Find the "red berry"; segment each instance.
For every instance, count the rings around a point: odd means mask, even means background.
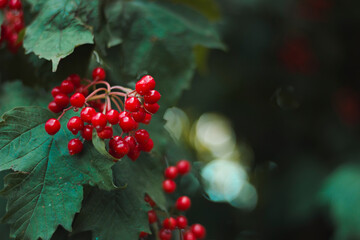
[[[149,152],[153,149],[154,144],[152,139],[150,137],[149,139],[145,144],[141,145],[140,146],[142,151]]]
[[[159,232],[159,236],[160,240],[171,240],[172,236],[172,234],[171,230],[165,229],[161,229]]]
[[[178,216],[176,220],[177,222],[177,227],[180,229],[185,229],[187,227],[188,223],[188,221],[186,217],[184,216]]]
[[[67,128],[74,134],[77,134],[78,132],[78,131],[82,130],[84,126],[83,122],[80,117],[76,116],[75,116],[71,118],[70,119],[67,124]]]
[[[191,168],[191,165],[189,161],[185,160],[180,160],[179,162],[178,160],[177,166],[178,172],[180,175],[184,175],[190,172]]]
[[[51,92],[52,96],[54,97],[59,94],[61,93],[60,87],[58,86],[57,86],[53,88]]]
[[[142,107],[138,110],[140,111],[134,112],[133,111],[132,116],[136,122],[141,122],[145,119],[146,113],[143,107]]]
[[[93,128],[93,126],[91,125],[88,125],[84,126],[84,127],[81,134],[82,134],[82,136],[84,139],[89,141],[92,140]]]
[[[113,109],[112,109],[106,113],[106,116],[107,120],[110,124],[114,125],[119,123],[119,112]]]
[[[132,161],[136,161],[139,157],[141,153],[140,145],[138,144],[136,144],[134,148],[130,150],[128,154],[127,155]]]
[[[144,232],[140,232],[139,237],[139,238],[143,238],[148,236],[148,233]]]
[[[120,157],[121,155],[120,159],[121,158],[128,154],[130,149],[128,144],[123,140],[118,140],[120,141],[117,141],[113,149],[114,149],[115,153],[119,155]]]
[[[81,114],[80,113],[81,118],[84,122],[91,123],[93,117],[96,113],[96,110],[94,108],[90,107],[86,107],[82,109]]]
[[[120,118],[119,124],[122,129],[124,132],[128,132],[132,130],[136,129],[137,125],[135,124],[137,124],[135,120],[131,117],[122,117],[124,118]]]
[[[163,228],[171,230],[174,230],[176,228],[177,224],[177,223],[175,219],[176,218],[170,217],[165,219],[164,219],[163,223],[161,224],[163,224]]]
[[[22,4],[20,0],[10,0],[8,4],[9,8],[15,10],[20,10],[22,8]]]
[[[72,82],[68,80],[65,80],[61,83],[60,88],[61,92],[65,94],[68,94],[73,92],[75,88],[73,83]]]
[[[169,179],[165,179],[167,180],[164,180],[162,185],[163,189],[166,193],[172,193],[174,192],[176,188],[176,184],[173,180]]]
[[[139,111],[141,104],[139,100],[137,99],[139,98],[133,97],[129,97],[125,102],[125,109],[131,112],[135,112]]]
[[[121,136],[114,136],[114,137],[110,139],[109,143],[109,147],[110,149],[114,149],[116,144],[119,140],[123,140]]]
[[[195,236],[197,239],[201,239],[205,238],[206,234],[206,230],[204,226],[200,224],[195,224],[191,226],[191,231]]]
[[[97,133],[99,137],[99,138],[104,139],[108,139],[112,138],[113,134],[113,130],[112,127],[108,126],[105,126],[103,130],[97,132]]]
[[[189,209],[191,205],[191,201],[189,197],[185,196],[182,196],[178,198],[176,202],[176,208],[181,211],[185,211]]]
[[[146,194],[144,198],[144,201],[149,203],[151,207],[157,206],[156,205],[156,203],[152,200],[150,196]]]
[[[58,106],[62,108],[66,107],[69,103],[69,99],[67,95],[63,93],[61,93],[57,95],[54,98],[54,100]]]
[[[71,81],[76,88],[80,87],[81,85],[81,79],[79,75],[77,74],[71,74],[68,78],[67,80]]]
[[[91,123],[92,121],[92,124],[95,128],[97,131],[101,131],[106,125],[107,123],[107,119],[105,115],[101,113],[96,113],[92,118]]]
[[[147,93],[149,94],[144,95],[144,101],[147,103],[153,104],[158,102],[160,100],[161,96],[159,92],[155,90],[151,90]]]
[[[7,4],[7,0],[0,0],[0,9],[5,8]]]
[[[164,174],[165,178],[171,179],[175,179],[177,177],[178,173],[178,171],[176,167],[174,166],[170,166],[166,168]]]
[[[148,141],[150,137],[149,133],[144,129],[140,129],[135,132],[135,138],[140,145],[145,145]]]
[[[56,119],[52,118],[50,119],[46,122],[45,127],[46,132],[50,135],[55,135],[59,130],[61,126],[59,121]]]
[[[137,143],[136,142],[134,138],[135,137],[130,136],[126,136],[124,139],[125,142],[129,145],[130,151],[134,149]]]
[[[120,119],[126,117],[131,117],[131,114],[129,112],[123,111],[121,113],[120,111],[119,118]]]
[[[197,239],[194,234],[190,231],[186,231],[188,232],[185,232],[183,236],[183,240],[197,240]]]
[[[83,107],[83,106],[85,102],[85,98],[83,94],[79,93],[75,93],[70,99],[70,102],[72,106],[80,108]]]
[[[148,124],[149,124],[152,118],[152,115],[148,113],[146,113],[144,120],[143,119],[142,123],[147,125]]]
[[[145,101],[144,106],[144,108],[149,112],[153,114],[154,114],[158,111],[160,107],[159,104],[155,103],[154,104],[146,103]]]
[[[99,67],[97,68],[95,68],[92,73],[93,80],[96,81],[101,81],[105,79],[106,75],[105,70],[103,68]]]
[[[155,223],[157,220],[157,216],[155,211],[154,210],[150,210],[149,212],[148,210],[148,220],[150,224]]]
[[[136,83],[136,90],[139,94],[144,95],[145,95],[151,90],[155,88],[155,81],[152,76],[148,75],[147,75],[143,77]]]
[[[70,155],[73,155],[81,152],[83,148],[83,143],[78,139],[74,139],[70,140],[68,144],[68,148]]]
[[[48,109],[53,112],[56,113],[60,113],[58,112],[62,111],[62,108],[57,105],[55,101],[51,101],[48,105]]]

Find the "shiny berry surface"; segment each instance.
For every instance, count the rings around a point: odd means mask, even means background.
[[[195,224],[191,226],[191,231],[195,236],[198,239],[204,239],[206,235],[206,230],[204,226],[200,224]]]
[[[77,134],[78,132],[78,131],[82,130],[84,126],[83,122],[80,117],[76,116],[75,116],[71,118],[70,118],[67,124],[67,128],[74,134]]]
[[[73,139],[71,140],[70,140],[68,144],[68,148],[70,155],[72,155],[77,154],[81,152],[83,148],[83,143],[78,139]]]
[[[154,114],[158,111],[160,107],[159,104],[156,103],[152,104],[148,103],[144,103],[144,106],[145,110],[146,110],[151,113]]]
[[[135,88],[138,93],[142,95],[145,95],[149,93],[149,91],[155,88],[155,81],[152,76],[148,75],[147,75],[143,77],[136,83],[136,84]]]
[[[52,96],[54,97],[59,94],[61,93],[60,87],[58,86],[56,87],[54,87],[51,92]]]
[[[106,117],[108,122],[113,125],[118,124],[119,122],[119,112],[116,110],[112,109],[106,113]]]
[[[45,128],[46,132],[50,135],[55,135],[60,129],[61,125],[59,121],[56,119],[52,118],[48,120],[45,124]]]
[[[149,133],[144,129],[140,129],[135,132],[135,138],[137,142],[141,145],[143,145],[147,143],[150,137]]]
[[[71,81],[67,80],[65,80],[61,83],[60,88],[61,92],[65,94],[69,94],[73,92],[75,89],[74,85]]]
[[[178,198],[176,202],[176,208],[181,211],[185,211],[188,210],[191,206],[191,201],[189,197],[186,196],[182,196]]]
[[[144,144],[140,145],[142,151],[149,152],[153,149],[154,144],[152,139],[150,137],[147,142]]]
[[[149,94],[144,95],[144,101],[147,103],[153,104],[158,102],[160,100],[161,96],[159,92],[155,90],[151,90],[147,93]]]
[[[85,102],[85,98],[83,94],[79,93],[75,93],[75,94],[71,96],[70,101],[70,103],[72,106],[80,108],[83,107],[83,106]]]
[[[69,103],[69,98],[66,94],[62,93],[59,94],[54,97],[54,100],[58,106],[62,108],[66,107]]]
[[[171,179],[175,179],[178,175],[178,171],[177,167],[173,166],[170,166],[166,168],[164,174],[165,178]]]
[[[108,139],[112,138],[113,134],[113,130],[112,127],[108,126],[104,127],[101,131],[97,132],[97,133],[99,137],[99,138],[104,139]]]
[[[165,179],[167,180],[164,180],[162,185],[164,192],[169,193],[173,193],[176,189],[176,184],[173,180],[169,179]]]
[[[62,111],[62,108],[58,106],[56,102],[55,101],[51,101],[48,105],[48,109],[53,112],[56,113],[58,113]]]
[[[92,121],[92,124],[96,130],[100,131],[105,127],[107,123],[107,119],[105,115],[101,113],[96,113],[92,118],[91,123]]]
[[[185,232],[183,236],[183,240],[197,240],[197,239],[194,234],[190,231],[186,231],[188,232]]]
[[[172,236],[172,234],[171,230],[165,229],[161,229],[159,232],[159,236],[160,240],[171,240]]]
[[[145,119],[146,113],[146,112],[142,106],[139,110],[140,111],[134,112],[133,111],[132,116],[135,121],[140,123],[141,122]]]
[[[178,216],[176,219],[177,223],[177,227],[180,229],[185,229],[187,227],[188,223],[188,221],[186,217],[184,216]]]
[[[81,133],[81,134],[84,139],[89,141],[92,140],[93,132],[93,126],[91,125],[88,125],[84,126],[84,127]]]
[[[136,126],[136,121],[131,117],[122,117],[124,118],[120,118],[119,124],[121,128],[124,132],[128,132],[135,129],[137,125]]]
[[[84,122],[91,123],[93,117],[96,113],[96,110],[94,108],[90,107],[86,107],[82,109],[81,114],[80,113],[81,118]]]
[[[191,168],[191,165],[189,161],[185,160],[180,160],[177,164],[178,173],[181,175],[184,175],[190,172]]]
[[[93,80],[96,81],[101,81],[105,79],[106,75],[105,70],[103,68],[99,67],[97,68],[95,68],[92,73]]]
[[[133,97],[129,97],[125,102],[125,109],[131,112],[135,112],[139,111],[141,104],[139,100],[137,99],[139,98]]]
[[[15,10],[20,10],[22,8],[22,4],[20,0],[9,0],[8,5],[9,8]]]
[[[176,228],[177,224],[176,219],[172,217],[164,219],[163,224],[163,228],[171,230],[174,230]]]
[[[124,140],[121,140],[117,141],[113,149],[115,152],[117,154],[122,157],[128,154],[130,150],[129,146]]]
[[[147,125],[148,124],[149,124],[152,118],[152,115],[148,113],[146,113],[144,120],[143,119],[142,123]]]

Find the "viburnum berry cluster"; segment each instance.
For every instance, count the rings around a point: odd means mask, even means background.
[[[191,201],[189,197],[185,196],[180,196],[177,200],[175,204],[176,213],[172,216],[165,218],[161,223],[159,220],[155,210],[156,203],[146,194],[144,200],[150,204],[153,209],[148,212],[148,218],[149,224],[158,224],[161,228],[158,233],[159,240],[171,240],[174,231],[178,231],[181,240],[198,240],[206,238],[206,230],[204,226],[200,224],[194,224],[189,227],[187,218],[180,213],[186,211],[191,207]],[[189,173],[191,169],[191,165],[189,161],[185,160],[179,160],[176,166],[170,166],[165,169],[164,175],[166,179],[163,182],[163,190],[167,193],[173,193],[176,188],[176,184],[174,180],[180,175],[185,175]],[[141,232],[139,237],[142,239],[146,239],[148,235],[147,233]]]
[[[22,41],[19,42],[19,34],[25,27],[24,23],[24,19],[22,7],[22,2],[19,0],[0,0],[0,9],[4,11],[5,18],[3,24],[2,23],[1,28],[0,45],[2,42],[6,42],[8,48],[11,52],[16,53],[18,49],[22,44]]]
[[[135,90],[130,89],[122,86],[112,86],[105,80],[106,74],[103,68],[99,67],[93,70],[92,76],[93,80],[81,79],[79,75],[75,74],[71,75],[58,86],[54,87],[51,92],[54,99],[48,105],[49,110],[55,113],[63,112],[57,119],[52,118],[47,121],[45,125],[45,129],[48,134],[53,135],[57,133],[61,127],[59,120],[67,111],[72,110],[76,112],[81,108],[80,114],[69,119],[67,126],[68,130],[74,135],[81,135],[69,141],[68,146],[69,153],[73,155],[81,152],[83,148],[83,141],[92,141],[94,131],[100,139],[108,139],[108,152],[115,158],[119,159],[127,155],[131,160],[135,161],[139,156],[141,151],[150,152],[154,144],[148,132],[144,129],[138,129],[140,123],[145,124],[149,124],[153,115],[157,112],[159,108],[158,102],[161,97],[160,93],[154,89],[156,84],[154,79],[149,75],[143,76],[136,84]],[[114,136],[113,127],[117,125],[121,127],[122,133],[118,136]]]

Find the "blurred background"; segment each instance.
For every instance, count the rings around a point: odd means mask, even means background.
[[[187,142],[199,161],[199,175],[206,192],[198,192],[190,218],[203,223],[209,229],[208,239],[244,240],[261,239],[360,239],[360,142],[359,133],[360,113],[359,82],[360,1],[309,0],[220,0],[212,2],[203,0],[189,3],[215,21],[228,49],[225,53],[219,50],[208,52],[203,49],[196,49],[198,60],[198,72],[190,89],[184,94],[177,107],[167,111],[164,118],[168,121],[166,126],[174,138]]]
[[[344,240],[355,240],[360,239],[360,86],[360,1],[348,0],[172,0],[191,6],[202,13],[216,25],[228,50],[209,50],[199,47],[194,48],[197,61],[197,72],[190,88],[186,90],[175,107],[168,109],[164,116],[166,123],[165,127],[178,146],[168,148],[168,158],[176,161],[183,157],[194,160],[194,174],[190,175],[181,182],[181,189],[193,198],[193,207],[189,214],[190,222],[199,222],[207,226],[208,240],[321,240],[325,239]],[[0,232],[7,236],[8,227],[0,224]],[[5,200],[1,199],[0,204],[5,205]]]

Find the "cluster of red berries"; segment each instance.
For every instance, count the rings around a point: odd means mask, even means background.
[[[193,224],[192,226],[188,226],[188,221],[186,217],[182,215],[178,215],[180,216],[174,217],[165,218],[161,224],[162,227],[158,233],[161,240],[171,240],[174,231],[177,229],[179,230],[181,240],[197,240],[204,239],[206,235],[206,230],[204,226],[200,224]],[[186,160],[180,160],[176,166],[171,166],[166,169],[164,174],[167,179],[163,183],[163,188],[166,193],[173,193],[176,188],[176,184],[173,179],[175,179],[179,174],[184,175],[190,172],[191,168],[190,162]],[[191,201],[189,197],[185,196],[180,196],[176,202],[175,207],[179,212],[188,210],[191,206]],[[154,208],[156,205],[154,201],[147,195],[146,195],[144,200],[150,204],[153,209],[148,212],[148,218],[149,224],[153,224],[158,222],[158,218]],[[143,239],[149,235],[145,232],[141,232],[139,237]]]
[[[53,135],[57,133],[61,127],[59,120],[67,110],[73,109],[76,113],[81,108],[80,116],[74,116],[68,120],[67,127],[75,136],[80,132],[81,137],[70,140],[68,144],[68,150],[71,155],[81,152],[83,147],[83,140],[92,141],[94,129],[96,130],[97,136],[102,139],[109,139],[108,146],[109,153],[115,158],[120,159],[126,155],[134,161],[139,157],[141,151],[150,152],[154,144],[148,132],[144,129],[138,129],[140,123],[149,124],[153,115],[157,112],[159,108],[158,101],[161,97],[160,93],[155,90],[155,80],[149,75],[144,76],[137,82],[135,90],[130,89],[119,86],[111,86],[104,80],[106,76],[104,69],[100,68],[95,68],[92,75],[93,81],[82,79],[76,74],[71,75],[58,86],[52,89],[53,101],[49,103],[48,108],[53,112],[57,113],[63,111],[58,119],[49,119],[45,125],[45,129],[48,134]],[[113,136],[113,126],[119,125],[122,130],[121,136]],[[105,85],[107,88],[95,88],[100,84]],[[88,85],[81,85],[82,81]],[[114,105],[117,109],[111,109]],[[70,98],[69,99],[69,94],[73,94]],[[126,101],[122,101],[121,96]]]
[[[5,12],[5,18],[3,23],[1,26],[1,31],[0,44],[3,42],[7,42],[7,47],[11,52],[16,53],[18,49],[22,43],[18,41],[19,32],[24,29],[24,19],[22,7],[22,4],[20,0],[0,0],[0,8]]]

